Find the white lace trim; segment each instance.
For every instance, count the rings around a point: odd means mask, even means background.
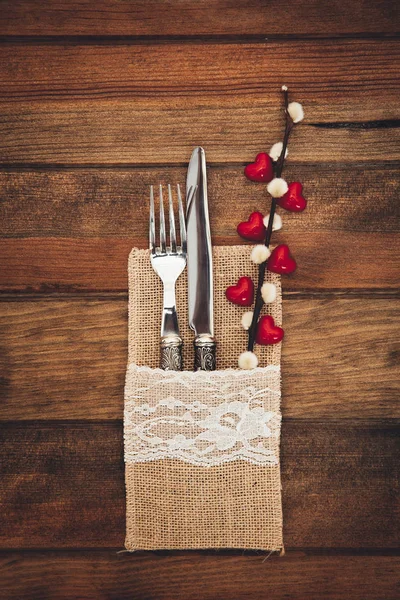
[[[277,464],[279,455],[280,415],[280,368],[273,365],[248,371],[228,370],[209,372],[177,372],[132,365],[128,367],[125,391],[125,412],[124,416],[125,462],[143,462],[160,459],[175,458],[200,466],[212,466],[238,459],[258,464]]]
[[[157,374],[164,377],[169,380],[170,378],[182,380],[183,379],[188,380],[193,379],[198,380],[205,379],[203,380],[216,379],[226,377],[236,377],[240,378],[244,375],[265,374],[269,372],[272,372],[280,374],[280,366],[276,365],[269,365],[266,367],[258,367],[250,370],[236,369],[227,369],[212,371],[166,371],[159,368],[153,368],[146,366],[139,366],[133,363],[128,366],[128,372],[137,373]]]

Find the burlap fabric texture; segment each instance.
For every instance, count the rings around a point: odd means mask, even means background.
[[[257,267],[249,261],[249,246],[214,247],[214,294],[215,334],[217,341],[217,371],[212,373],[193,373],[193,334],[187,326],[187,280],[185,271],[177,282],[177,306],[181,332],[184,342],[184,373],[166,372],[159,369],[159,338],[162,303],[162,284],[151,268],[148,251],[133,249],[129,259],[129,355],[126,379],[124,425],[127,505],[126,549],[131,550],[218,548],[237,548],[282,551],[282,519],[279,450],[280,426],[280,345],[257,347],[260,367],[252,371],[237,371],[237,358],[246,347],[247,336],[241,325],[241,316],[246,309],[228,303],[224,294],[226,287],[236,282],[240,276],[249,275],[257,281]],[[268,273],[268,279],[277,285],[277,300],[267,308],[277,324],[281,324],[281,293],[279,276]]]

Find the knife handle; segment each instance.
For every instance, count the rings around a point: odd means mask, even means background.
[[[208,371],[212,371],[216,370],[216,344],[214,338],[210,336],[203,335],[196,337],[194,342],[195,354],[195,361],[194,370],[197,371],[201,370]]]
[[[182,352],[183,348],[183,344],[182,339],[178,336],[168,336],[161,339],[161,345],[160,368],[164,370],[183,371],[183,356]]]

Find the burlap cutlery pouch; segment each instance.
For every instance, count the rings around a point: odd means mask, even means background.
[[[247,336],[241,325],[241,318],[246,309],[228,303],[224,294],[225,289],[243,275],[250,275],[257,280],[257,266],[250,262],[248,246],[214,247],[214,285],[215,335],[218,343],[216,372],[193,372],[193,335],[187,326],[187,281],[185,272],[177,282],[177,306],[184,346],[185,372],[163,371],[159,369],[159,337],[162,300],[162,284],[150,266],[148,251],[133,249],[129,258],[129,353],[125,390],[124,435],[127,506],[126,519],[126,548],[131,551],[136,550],[214,548],[240,548],[281,551],[283,547],[279,452],[280,432],[280,345],[257,347],[260,367],[249,372],[236,369],[238,356],[246,347]],[[275,283],[278,291],[276,300],[268,309],[277,324],[281,323],[281,292],[279,276],[268,273],[269,280]]]

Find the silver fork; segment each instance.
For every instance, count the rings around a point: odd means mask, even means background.
[[[149,236],[151,256],[151,264],[154,270],[163,282],[163,308],[161,330],[161,344],[160,367],[165,370],[173,370],[177,371],[183,369],[183,360],[182,351],[183,343],[180,335],[176,309],[175,290],[175,283],[185,268],[187,251],[185,219],[180,188],[178,183],[177,188],[179,221],[181,245],[177,247],[174,210],[171,186],[168,184],[169,210],[169,246],[166,245],[166,232],[162,185],[159,186],[160,217],[159,248],[156,245],[154,194],[153,186],[150,187],[150,213]]]

